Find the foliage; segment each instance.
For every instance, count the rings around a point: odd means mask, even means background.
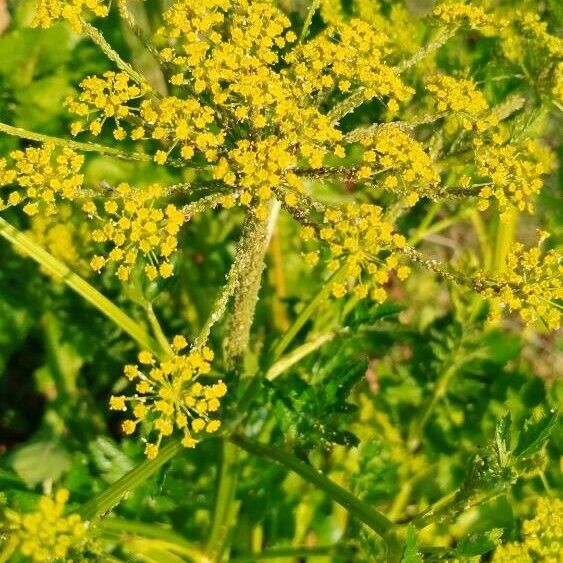
[[[556,1],[443,2],[368,0],[17,0],[9,4],[10,25],[0,36],[0,535],[0,562],[9,561],[392,561],[556,561],[561,549],[561,388],[562,230],[558,127],[563,106],[563,12]]]

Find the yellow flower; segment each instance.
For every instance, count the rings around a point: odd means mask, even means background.
[[[496,133],[493,137],[491,144],[476,144],[474,150],[476,170],[476,175],[481,184],[487,184],[479,192],[480,209],[486,209],[492,200],[496,199],[500,214],[506,217],[505,212],[510,210],[514,205],[519,211],[531,213],[534,209],[534,199],[543,186],[542,176],[552,171],[554,167],[554,159],[551,151],[536,141],[517,142],[504,143],[500,134]]]
[[[494,125],[497,120],[494,115],[484,116],[490,108],[483,94],[477,89],[475,84],[472,80],[455,78],[444,74],[436,74],[428,79],[426,85],[427,90],[435,101],[437,110],[441,112],[448,111],[452,112],[458,119],[459,124],[465,129],[470,129],[474,126],[479,129],[483,129],[490,125]]]
[[[129,410],[134,418],[124,421],[122,428],[125,434],[132,434],[140,421],[144,420],[148,425],[148,435],[156,434],[156,439],[146,443],[145,453],[150,460],[157,456],[162,438],[172,435],[175,429],[181,432],[185,447],[193,447],[197,441],[197,435],[203,432],[211,433],[218,430],[221,422],[211,416],[220,408],[220,399],[228,392],[225,383],[220,380],[212,385],[199,382],[200,377],[209,373],[213,352],[208,348],[183,354],[179,353],[188,346],[184,337],[177,335],[172,341],[173,354],[160,362],[156,361],[151,352],[143,351],[138,355],[141,367],[134,365],[125,365],[124,372],[128,380],[135,383],[135,393],[132,397],[114,396],[110,397],[110,409],[124,411]]]
[[[16,185],[22,188],[17,198],[10,194],[9,203],[13,205],[22,202],[27,202],[24,212],[29,215],[34,215],[41,211],[47,215],[56,213],[58,203],[60,199],[72,200],[77,198],[83,181],[83,176],[80,172],[85,158],[68,148],[59,148],[47,143],[36,148],[31,146],[23,151],[17,150],[10,153],[10,162],[4,159],[0,159],[0,187]]]
[[[174,272],[169,259],[177,247],[177,237],[181,227],[185,221],[185,216],[173,203],[162,207],[161,200],[164,194],[162,187],[158,185],[152,185],[144,189],[132,187],[123,182],[115,190],[116,198],[105,202],[104,210],[109,217],[105,219],[98,218],[96,205],[91,207],[91,211],[95,210],[96,220],[102,222],[102,226],[92,232],[92,239],[97,243],[110,242],[112,246],[106,257],[96,256],[90,264],[95,271],[112,263],[118,265],[117,276],[124,281],[128,279],[134,265],[141,256],[145,262],[144,270],[150,280],[154,279],[159,275],[164,278],[170,277]]]
[[[123,72],[106,71],[102,76],[89,76],[79,84],[81,91],[77,98],[70,97],[65,100],[65,104],[72,113],[85,120],[85,122],[75,122],[72,126],[71,133],[76,134],[85,129],[87,123],[92,134],[98,136],[101,132],[103,126],[108,119],[115,124],[114,137],[118,140],[125,139],[127,132],[121,125],[133,114],[133,106],[129,103],[141,97],[146,93],[145,87],[130,82],[129,76]]]
[[[403,248],[406,242],[403,236],[395,233],[391,224],[383,218],[383,211],[381,207],[369,204],[348,204],[338,208],[328,208],[324,215],[324,226],[318,230],[318,238],[326,242],[331,256],[329,268],[332,272],[344,267],[344,281],[331,284],[331,294],[337,298],[343,297],[348,292],[348,287],[353,288],[357,297],[364,298],[369,294],[369,286],[373,288],[371,295],[377,301],[385,301],[386,293],[382,286],[388,282],[391,271],[395,270],[398,278],[402,280],[407,278],[411,270],[406,266],[399,266],[399,256],[394,250]],[[315,231],[311,225],[303,228],[302,239],[309,242],[313,239]],[[312,266],[318,261],[318,252],[311,252],[306,255],[306,262]]]
[[[563,547],[563,501],[557,498],[539,498],[536,507],[536,512],[534,518],[525,521],[522,527],[522,541],[509,543],[499,546],[493,554],[492,563],[531,563],[535,561],[554,562],[559,561]]]
[[[383,184],[385,188],[409,197],[409,204],[414,204],[421,195],[431,195],[435,186],[439,183],[440,178],[429,155],[425,151],[421,144],[404,131],[398,126],[390,124],[376,129],[375,135],[362,138],[360,142],[363,148],[363,164],[358,173],[359,179],[379,176],[385,174]],[[413,195],[417,195],[416,200]]]
[[[9,509],[4,512],[10,534],[18,540],[18,544],[21,554],[35,562],[44,562],[58,560],[67,560],[72,550],[80,547],[84,541],[86,533],[86,527],[77,514],[64,516],[64,511],[69,495],[68,491],[60,488],[53,497],[45,496],[40,498],[35,511],[23,514],[18,513]]]
[[[494,28],[503,25],[501,21],[493,15],[486,12],[481,6],[477,6],[460,2],[442,2],[434,9],[433,14],[445,23],[452,25],[466,25],[476,28]]]
[[[45,28],[50,27],[58,20],[62,18],[66,19],[74,31],[78,33],[82,31],[82,13],[87,10],[96,16],[101,17],[105,17],[108,13],[108,8],[105,4],[104,0],[39,0],[33,20],[33,25],[37,27],[41,27]]]
[[[560,254],[553,250],[543,253],[539,246],[525,250],[521,243],[514,243],[506,259],[506,267],[499,273],[489,280],[484,273],[478,273],[475,277],[475,282],[479,292],[491,302],[491,309],[494,314],[500,310],[517,311],[523,321],[527,324],[532,324],[541,319],[550,330],[557,330],[560,325],[561,313],[555,302],[563,298],[563,285],[562,281],[563,266]]]

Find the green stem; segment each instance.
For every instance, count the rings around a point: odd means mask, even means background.
[[[487,271],[490,269],[492,256],[486,227],[480,214],[475,208],[471,208],[469,216],[479,242],[479,246],[481,253],[482,264]]]
[[[243,356],[247,349],[261,282],[264,260],[273,227],[279,212],[279,205],[277,202],[272,205],[269,218],[265,220],[258,219],[251,210],[245,221],[237,250],[237,268],[235,286],[235,296],[226,347],[227,362],[233,365],[240,364]]]
[[[321,302],[329,297],[333,283],[337,283],[341,281],[345,278],[347,271],[347,265],[345,264],[327,280],[321,289],[309,303],[304,308],[287,332],[285,333],[274,347],[272,353],[272,358],[274,361],[279,358],[291,343],[299,331],[311,316]]]
[[[436,406],[446,394],[449,385],[452,379],[458,370],[458,364],[453,360],[450,365],[441,375],[436,382],[432,396],[420,414],[416,419],[409,434],[408,446],[411,451],[415,451],[418,447],[424,430]]]
[[[231,291],[236,290],[225,353],[227,365],[240,366],[249,343],[251,327],[258,298],[265,256],[274,226],[278,216],[280,205],[276,202],[272,202],[269,217],[265,220],[257,218],[251,210],[247,214],[232,270],[233,280],[227,281],[228,291],[224,298],[219,298],[220,313]],[[239,451],[228,442],[223,442],[221,469],[218,481],[215,508],[206,548],[213,560],[220,561],[239,506],[235,501],[238,475],[238,463]],[[212,316],[219,311],[215,310]]]
[[[334,331],[322,334],[310,341],[296,348],[289,354],[281,358],[270,367],[266,373],[265,377],[270,381],[274,379],[305,357],[317,350],[326,343],[330,341],[338,334],[337,331]]]
[[[103,491],[96,495],[81,506],[78,513],[84,521],[90,521],[98,517],[111,510],[114,506],[118,504],[126,494],[144,482],[183,449],[179,439],[175,440],[171,440],[168,444],[161,448],[156,458],[152,460],[145,460],[129,472],[120,478]]]
[[[123,519],[109,518],[96,522],[95,529],[100,531],[102,534],[119,538],[123,542],[130,538],[134,540],[139,539],[147,539],[157,540],[167,544],[167,547],[172,551],[176,551],[186,555],[195,561],[205,561],[205,556],[202,551],[198,546],[187,541],[180,535],[165,527],[138,521],[132,521]]]
[[[301,44],[306,38],[309,32],[313,17],[320,5],[320,0],[313,0],[308,10],[304,24],[297,44]]]
[[[118,68],[130,76],[131,79],[149,91],[153,90],[151,86],[142,75],[135,70],[131,65],[124,61],[121,57],[111,46],[105,39],[99,30],[90,24],[82,20],[82,26],[83,30],[92,41],[99,46],[102,51],[111,61],[115,63]]]
[[[499,218],[498,223],[493,268],[493,273],[500,274],[506,269],[506,258],[510,250],[510,248],[514,240],[518,219],[518,212],[514,207],[511,210],[506,212],[510,215],[507,220],[503,221]]]
[[[238,473],[238,463],[240,451],[238,448],[229,442],[225,441],[223,445],[219,477],[212,526],[208,538],[206,551],[209,557],[213,561],[221,561],[228,537],[238,510],[238,504],[234,502],[236,495],[236,488]]]
[[[173,357],[174,353],[162,328],[154,311],[153,306],[151,302],[146,302],[144,306],[147,314],[147,317],[151,326],[153,332],[163,352]]]
[[[331,499],[345,508],[352,516],[356,517],[384,539],[388,539],[397,527],[383,514],[364,502],[311,466],[300,460],[285,450],[281,450],[266,444],[257,442],[239,434],[235,434],[229,438],[236,445],[254,455],[272,460],[296,473],[319,489],[326,493]]]
[[[120,328],[138,342],[140,346],[155,353],[160,353],[159,346],[141,326],[101,293],[77,274],[73,272],[62,262],[57,259],[27,236],[19,231],[1,217],[0,220],[0,236],[7,240],[17,249],[34,260],[48,272],[60,280],[100,311]]]
[[[0,131],[9,135],[29,140],[57,145],[74,149],[85,152],[95,152],[112,156],[126,160],[152,161],[151,156],[140,153],[124,153],[114,148],[93,143],[78,142],[73,140],[60,138],[42,134],[11,126],[0,122]]]

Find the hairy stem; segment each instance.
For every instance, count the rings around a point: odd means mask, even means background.
[[[103,145],[92,143],[80,142],[68,139],[64,139],[42,134],[11,126],[0,122],[0,131],[9,135],[33,141],[48,143],[73,149],[84,152],[95,152],[112,156],[122,159],[127,160],[152,161],[152,156],[140,153],[126,153],[122,152],[117,149]]]
[[[227,362],[234,366],[240,362],[249,342],[251,328],[260,287],[265,255],[273,227],[279,212],[279,204],[275,203],[271,208],[269,219],[265,220],[258,219],[253,213],[249,213],[246,219],[238,249],[238,257],[239,265],[237,273],[236,289],[226,348]]]
[[[235,295],[226,348],[226,362],[232,366],[240,366],[249,341],[252,324],[260,287],[265,255],[278,214],[280,205],[276,202],[271,204],[270,213],[268,219],[259,219],[252,211],[248,212],[237,248],[236,258],[231,271],[233,279],[228,281],[227,286],[232,286]],[[207,552],[212,560],[220,561],[239,506],[235,501],[238,475],[238,464],[240,452],[233,444],[225,441],[222,450],[222,456],[213,519],[207,542]],[[224,308],[228,295],[226,299],[219,298],[219,308]]]
[[[82,26],[85,33],[95,44],[99,46],[102,51],[111,61],[115,63],[117,67],[128,75],[134,81],[149,91],[152,91],[152,88],[145,78],[130,65],[122,59],[120,55],[116,52],[106,40],[98,29],[85,21],[82,21]]]
[[[312,21],[313,17],[320,5],[320,0],[312,0],[311,4],[307,12],[306,18],[297,44],[301,44],[307,37]]]

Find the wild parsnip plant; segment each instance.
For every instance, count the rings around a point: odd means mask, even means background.
[[[559,561],[561,550],[561,431],[556,412],[562,396],[559,330],[563,297],[557,131],[563,104],[563,15],[556,1],[396,2],[369,0],[23,0],[11,3],[12,24],[0,39],[0,235],[2,239],[0,352],[0,561],[403,561]]]

